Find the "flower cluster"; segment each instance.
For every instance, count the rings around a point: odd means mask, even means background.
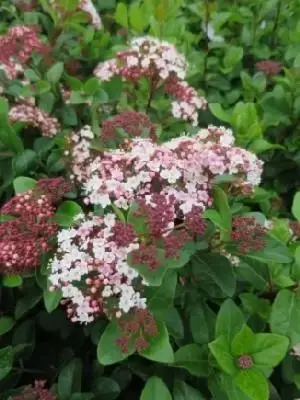
[[[95,76],[104,81],[109,81],[115,76],[121,76],[124,81],[135,82],[144,77],[149,79],[152,92],[161,87],[176,99],[172,104],[172,111],[174,117],[192,121],[193,125],[197,125],[198,119],[198,110],[206,108],[207,102],[203,97],[199,97],[196,91],[183,80],[186,76],[187,64],[185,59],[176,49],[172,44],[150,37],[143,37],[132,40],[129,49],[118,53],[115,59],[111,59],[99,64],[95,70]]]
[[[54,205],[61,199],[64,193],[70,189],[69,185],[61,178],[43,179],[38,182],[36,187],[32,190],[18,194],[2,207],[1,214],[14,217],[0,224],[0,260],[1,272],[6,273],[24,272],[39,265],[41,255],[51,249],[50,239],[58,232],[58,226],[52,221],[55,211]]]
[[[237,244],[237,248],[239,252],[246,254],[248,253],[261,251],[266,245],[265,236],[266,238],[266,229],[261,225],[253,218],[238,216],[234,216],[232,223],[232,228],[231,239],[233,243]]]
[[[137,239],[131,226],[116,220],[115,214],[109,213],[103,217],[91,216],[85,219],[79,219],[73,228],[63,230],[57,235],[58,245],[58,250],[50,264],[51,274],[49,278],[54,288],[61,288],[68,314],[72,321],[79,321],[85,323],[93,321],[96,316],[102,313],[107,313],[114,309],[116,313],[126,313],[135,308],[145,308],[145,301],[133,287],[133,281],[140,275],[128,265],[127,260],[128,254],[139,247]]]
[[[10,28],[7,34],[0,36],[0,69],[4,70],[8,78],[13,79],[23,72],[24,67],[28,62],[33,52],[44,54],[49,52],[49,48],[41,42],[37,35],[37,28],[30,26],[15,26]]]
[[[49,116],[49,114],[32,104],[25,103],[20,103],[10,108],[9,114],[9,118],[11,122],[23,122],[27,125],[37,128],[41,131],[43,136],[52,137],[57,134],[60,130],[60,125],[57,119]]]
[[[270,60],[262,60],[264,61],[257,62],[255,65],[257,69],[258,70],[264,73],[268,76],[274,76],[279,74],[283,68],[281,63],[276,61]]]
[[[104,152],[102,156],[94,159],[85,169],[85,175],[86,181],[82,180],[82,173],[78,173],[86,195],[86,203],[100,205],[104,208],[113,203],[118,207],[126,209],[135,201],[142,198],[149,202],[154,193],[160,193],[168,198],[171,196],[175,198],[176,216],[180,218],[188,213],[195,207],[202,211],[213,202],[211,190],[215,179],[218,175],[227,174],[233,175],[235,179],[231,186],[237,192],[246,192],[259,183],[262,170],[262,164],[254,154],[237,147],[229,147],[202,141],[201,133],[193,137],[180,137],[159,145],[148,139],[134,139],[128,143],[126,149]],[[75,165],[73,170],[75,177],[80,168]]]
[[[250,369],[254,364],[254,362],[252,356],[247,354],[242,354],[244,355],[240,355],[236,360],[236,363],[239,368],[244,369]]]
[[[104,120],[102,124],[101,135],[102,141],[106,144],[112,141],[118,144],[122,143],[126,139],[137,137],[142,137],[140,136],[146,135],[154,141],[156,140],[156,131],[154,125],[146,114],[140,112],[130,111],[124,111],[119,114],[115,116],[110,119]]]
[[[8,400],[57,400],[57,397],[47,389],[46,390],[45,385],[46,381],[36,380],[34,384],[34,387],[33,385],[29,385],[25,386],[21,393],[18,395],[10,397]]]
[[[146,309],[134,309],[131,313],[127,315],[120,318],[117,322],[119,326],[120,330],[120,337],[117,338],[116,342],[119,347],[123,353],[128,353],[130,345],[134,346],[135,350],[141,352],[147,349],[149,345],[148,338],[154,337],[158,336],[158,328],[155,320],[151,313]]]

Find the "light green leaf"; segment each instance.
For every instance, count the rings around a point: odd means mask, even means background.
[[[2,281],[3,286],[8,287],[12,287],[10,288],[21,286],[23,282],[23,280],[21,276],[19,275],[4,275]]]
[[[21,193],[26,191],[31,190],[36,186],[36,183],[37,181],[31,178],[21,176],[16,178],[15,178],[13,182],[13,186],[16,194]]]
[[[241,329],[245,323],[243,314],[239,307],[230,299],[227,299],[222,305],[219,311],[216,322],[215,336],[218,337],[224,335],[227,339],[230,343],[235,336]]]
[[[217,186],[214,189],[214,203],[221,217],[222,223],[222,224],[225,228],[226,229],[221,229],[221,240],[225,240],[226,241],[230,239],[230,236],[232,224],[232,217],[230,208],[228,203],[228,199],[226,194],[222,189]]]
[[[146,384],[143,390],[141,395],[140,400],[151,400],[155,399],[164,400],[172,400],[172,397],[167,387],[161,378],[159,378],[155,376],[153,376],[147,380]]]
[[[272,368],[278,365],[286,355],[289,345],[289,340],[287,337],[275,334],[267,333],[260,333],[255,335],[255,344],[252,353],[255,365],[255,366],[270,367]]]
[[[268,381],[260,371],[252,368],[247,370],[240,371],[233,379],[234,383],[248,396],[250,400],[269,400],[269,390]]]
[[[296,193],[293,199],[292,210],[293,215],[299,222],[300,220],[300,191]]]
[[[220,336],[214,341],[209,344],[209,348],[211,352],[217,361],[223,371],[227,373],[232,376],[236,375],[238,371],[238,369],[235,363],[235,361],[231,354],[230,349],[230,344],[226,338],[225,336]]]
[[[236,356],[244,354],[252,354],[255,342],[255,335],[251,329],[245,324],[244,324],[241,329],[235,336],[231,344],[231,351],[234,356]]]
[[[128,27],[128,10],[127,5],[121,2],[122,3],[118,3],[115,15],[115,19],[117,23],[127,29]]]

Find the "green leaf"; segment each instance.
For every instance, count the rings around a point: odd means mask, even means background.
[[[83,212],[82,209],[77,203],[73,201],[67,200],[62,203],[58,208],[55,215],[55,219],[58,224],[63,227],[68,227],[74,222],[74,218]]]
[[[240,261],[239,267],[237,268],[237,272],[238,276],[242,278],[242,280],[249,282],[258,290],[263,290],[268,286],[269,273],[267,265],[252,259],[241,256]]]
[[[292,210],[293,215],[299,222],[300,220],[300,191],[296,193],[293,199]]]
[[[48,313],[50,313],[55,310],[58,306],[62,297],[61,291],[60,290],[56,290],[54,291],[44,291],[43,295],[45,307]]]
[[[232,217],[230,208],[228,203],[228,199],[226,194],[222,189],[217,186],[214,189],[214,202],[217,209],[221,217],[222,223],[225,229],[221,229],[221,240],[226,240],[224,241],[230,240],[230,236],[232,223]]]
[[[9,109],[7,100],[0,96],[0,140],[8,149],[13,151],[17,153],[21,153],[24,149],[22,140],[20,138],[10,124],[8,117]]]
[[[269,400],[269,390],[268,381],[260,371],[252,368],[253,369],[249,369],[241,371],[233,378],[234,383],[248,396],[250,400]]]
[[[4,275],[2,281],[3,286],[8,287],[12,287],[10,288],[21,286],[23,282],[23,280],[21,276],[19,275]]]
[[[225,68],[229,71],[234,68],[237,63],[240,62],[243,57],[243,49],[242,47],[232,46],[227,46],[225,56],[223,60]]]
[[[209,344],[209,348],[211,352],[217,361],[223,371],[224,371],[230,375],[233,376],[238,372],[238,369],[235,363],[235,361],[231,354],[230,349],[230,345],[228,341],[225,336],[220,336],[214,341]]]
[[[13,365],[13,361],[14,355],[12,346],[8,346],[4,348],[1,348],[0,351],[0,381],[7,375],[8,375],[11,370]]]
[[[149,307],[152,311],[164,309],[168,309],[173,305],[173,301],[177,284],[177,276],[176,271],[168,270],[160,286],[150,287],[151,286],[145,287],[145,291],[148,302]]]
[[[50,68],[47,72],[46,76],[48,81],[53,84],[56,84],[60,79],[63,73],[64,67],[64,66],[63,62],[58,62]]]
[[[286,336],[290,338],[292,347],[300,342],[300,325],[298,322],[300,319],[300,296],[287,289],[282,289],[277,295],[273,304],[270,319],[270,323],[271,331],[280,335]]]
[[[205,397],[196,389],[189,385],[183,381],[176,380],[174,385],[173,394],[173,400],[205,400]]]
[[[168,331],[163,321],[157,320],[158,336],[148,338],[149,346],[145,351],[139,353],[144,357],[150,360],[163,363],[172,363],[174,360],[174,355],[172,347],[169,340],[169,336]]]
[[[250,400],[250,398],[243,392],[241,390],[234,382],[234,381],[231,376],[228,375],[222,372],[221,377],[221,381],[217,383],[220,387],[220,397],[212,399],[215,400],[225,400],[223,399],[224,395],[224,391],[227,395],[227,396],[226,400]]]
[[[174,340],[179,340],[183,339],[184,335],[184,327],[183,322],[179,313],[176,308],[175,308],[171,306],[168,308],[163,308],[159,309],[153,310],[154,315],[165,323],[168,330],[170,336],[171,336],[176,339]],[[164,305],[160,306],[164,307]]]
[[[142,8],[138,2],[131,4],[129,10],[129,16],[130,24],[133,28],[133,29],[139,33],[143,33],[143,32],[149,21],[148,16],[144,13]]]
[[[211,341],[214,336],[214,332],[216,317],[214,313],[207,304],[202,301],[198,301],[195,305],[192,305],[189,313],[190,321],[190,328],[192,335],[194,341],[199,344],[205,344]]]
[[[229,123],[231,122],[231,118],[229,114],[223,109],[220,103],[210,103],[209,105],[209,109],[213,115],[219,119],[220,120]]]
[[[37,181],[31,178],[25,177],[18,177],[14,179],[13,184],[14,189],[16,194],[20,193],[33,189],[36,185],[36,183]]]
[[[92,78],[90,78],[84,85],[84,89],[83,87],[84,92],[88,95],[93,96],[97,90],[98,90],[100,85],[99,84],[99,79],[95,77]]]
[[[192,267],[194,275],[201,277],[198,284],[209,296],[220,298],[234,296],[236,285],[236,281],[231,264],[226,257],[216,254],[200,254],[192,257]]]
[[[70,400],[91,400],[95,399],[94,394],[92,393],[73,393]]]
[[[20,175],[27,172],[31,169],[33,168],[37,159],[37,153],[34,151],[29,149],[25,149],[23,152],[15,156],[13,160],[13,167],[15,171],[15,175]]]
[[[92,392],[96,394],[96,399],[107,400],[113,400],[119,397],[121,390],[121,389],[118,383],[113,379],[106,377],[98,377],[93,383],[92,390],[94,391]]]
[[[183,368],[187,370],[193,375],[200,377],[208,376],[209,372],[208,353],[206,346],[201,347],[195,344],[190,344],[182,347],[174,354],[174,364],[171,366],[179,367]]]
[[[99,341],[97,349],[97,357],[100,364],[105,365],[111,365],[126,359],[126,358],[134,353],[135,349],[132,343],[130,344],[128,353],[123,353],[120,349],[116,344],[116,341],[121,335],[120,329],[116,321],[111,321],[107,326],[104,332]]]
[[[11,317],[3,316],[4,317],[0,317],[0,335],[2,335],[8,332],[13,328],[15,324],[15,320]]]
[[[256,314],[260,316],[263,320],[268,321],[271,310],[271,308],[270,304],[268,300],[259,298],[255,294],[251,293],[243,293],[239,295],[243,305],[243,307],[251,314],[249,315],[254,315]]]
[[[275,149],[279,149],[284,150],[284,146],[278,144],[274,144],[269,142],[262,138],[257,138],[259,139],[256,139],[252,142],[251,143],[249,147],[249,150],[257,154],[259,154],[266,151]]]
[[[118,3],[115,15],[115,19],[117,23],[127,29],[128,27],[128,10],[127,5],[121,2],[122,3]]]
[[[167,387],[161,378],[154,376],[147,380],[146,384],[143,390],[141,395],[140,400],[151,400],[155,399],[164,400],[172,400],[172,397]]]
[[[224,335],[227,339],[230,343],[235,336],[239,331],[240,331],[244,324],[244,318],[243,314],[240,309],[231,299],[227,299],[222,305],[219,311],[216,322],[215,336],[218,337]]]
[[[16,305],[15,312],[15,319],[19,319],[30,310],[41,300],[42,294],[38,288],[34,286],[34,288],[27,292],[24,297],[19,298],[19,299]]]
[[[251,329],[245,324],[244,324],[240,330],[235,336],[231,344],[231,351],[234,356],[237,356],[243,354],[252,354],[255,342],[255,335]]]
[[[57,389],[60,400],[69,400],[70,396],[75,392],[81,392],[81,384],[82,364],[80,359],[74,359],[63,367],[58,377]]]
[[[287,337],[275,334],[267,333],[259,333],[255,335],[255,344],[252,353],[255,365],[256,366],[269,367],[273,368],[279,364],[285,356],[288,350],[289,344],[289,340]]]

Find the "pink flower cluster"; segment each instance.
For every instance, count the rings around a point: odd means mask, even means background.
[[[20,273],[36,267],[40,264],[40,256],[44,253],[51,249],[50,239],[54,237],[58,230],[58,226],[52,220],[55,213],[55,209],[54,205],[60,200],[65,192],[70,190],[70,185],[61,178],[56,178],[52,179],[43,179],[38,181],[35,189],[18,194],[2,207],[1,214],[15,217],[0,224],[0,271],[4,273]]]
[[[19,395],[15,395],[9,398],[8,400],[57,400],[57,397],[47,389],[45,387],[46,381],[36,380],[33,387],[33,385],[27,385],[22,391]]]
[[[27,125],[37,128],[41,131],[43,136],[52,137],[56,135],[60,130],[60,125],[57,119],[49,116],[50,115],[33,104],[27,103],[21,103],[15,105],[10,109],[9,114],[9,118],[11,122],[23,122]]]
[[[134,289],[133,283],[139,276],[137,272],[128,265],[127,260],[128,253],[139,247],[137,238],[131,226],[116,220],[116,215],[109,213],[103,217],[93,216],[83,219],[79,219],[74,227],[58,232],[58,250],[50,264],[51,270],[50,280],[54,288],[61,287],[68,315],[74,322],[79,321],[83,323],[91,322],[100,314],[115,311],[118,317],[134,308],[145,308],[145,300],[141,296],[139,292]],[[109,301],[109,312],[107,309]]]
[[[0,69],[4,70],[8,78],[14,78],[23,72],[24,67],[28,62],[33,52],[44,54],[49,53],[49,48],[41,42],[37,35],[37,31],[36,27],[30,26],[15,26],[10,28],[7,34],[0,36]]]
[[[176,99],[172,104],[172,111],[174,117],[192,121],[193,125],[197,126],[198,118],[198,110],[206,108],[207,102],[203,97],[199,97],[196,91],[183,80],[186,76],[187,64],[185,59],[176,49],[172,44],[150,37],[143,37],[132,40],[129,49],[122,52],[117,53],[116,58],[100,63],[96,68],[94,73],[96,77],[103,81],[109,81],[115,76],[121,76],[125,81],[132,82],[137,82],[140,78],[145,77],[150,81],[152,92],[161,87]]]
[[[100,157],[92,158],[89,149],[89,144],[84,138],[82,139],[87,149],[84,156],[80,153],[81,139],[74,147],[74,152],[77,157],[78,165],[74,164],[73,172],[83,186],[87,204],[100,205],[104,208],[114,203],[118,207],[126,209],[136,200],[143,199],[150,204],[155,193],[160,193],[168,199],[174,198],[177,218],[181,218],[188,213],[195,207],[202,211],[212,203],[212,186],[216,177],[225,174],[235,175],[232,186],[238,192],[246,192],[259,183],[262,170],[262,162],[253,154],[243,149],[229,145],[231,137],[227,130],[223,128],[209,127],[207,130],[201,130],[195,137],[180,137],[162,144],[155,143],[149,139],[134,139],[130,141],[125,149],[104,152]],[[85,163],[84,175],[81,167]]]
[[[124,111],[110,119],[104,120],[102,124],[101,135],[101,139],[105,144],[113,141],[117,143],[124,142],[125,139],[128,139],[141,136],[147,131],[148,135],[152,140],[156,141],[156,134],[155,125],[151,121],[148,116],[144,113],[132,111],[128,110],[129,111]],[[123,130],[125,135],[121,136],[118,130]]]

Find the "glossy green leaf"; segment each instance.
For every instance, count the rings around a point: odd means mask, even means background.
[[[276,366],[280,363],[287,353],[289,345],[289,340],[287,337],[275,334],[267,333],[259,333],[255,335],[255,342],[254,347],[252,351],[254,362],[256,366],[268,367],[272,368]]]
[[[199,377],[204,376],[208,376],[209,371],[208,354],[207,347],[203,346],[201,347],[195,344],[188,344],[178,349],[174,356],[174,364],[171,365],[183,368],[189,371],[191,374]]]
[[[44,291],[43,295],[45,307],[48,313],[50,313],[55,310],[58,306],[62,297],[61,291],[59,290],[55,290],[53,291]]]
[[[62,203],[58,208],[55,215],[55,219],[57,223],[61,226],[66,227],[70,226],[74,221],[75,217],[82,213],[82,208],[77,203],[73,201],[67,200]]]
[[[47,72],[46,76],[48,81],[53,84],[56,84],[60,79],[62,75],[64,69],[64,65],[62,62],[58,62],[52,66]]]
[[[3,286],[8,287],[12,287],[10,288],[21,286],[23,282],[23,280],[21,276],[19,275],[4,275],[2,281]]]
[[[172,400],[172,398],[171,394],[168,389],[168,388],[161,378],[154,376],[150,378],[149,378],[146,383],[144,388],[141,394],[140,400],[150,400],[154,399],[167,400]]]
[[[244,324],[234,337],[231,344],[231,352],[234,356],[238,356],[244,354],[252,354],[254,348],[255,342],[255,335],[251,329],[245,324]]]
[[[174,385],[173,394],[173,400],[205,400],[205,397],[196,389],[185,382],[180,380],[176,380]]]

